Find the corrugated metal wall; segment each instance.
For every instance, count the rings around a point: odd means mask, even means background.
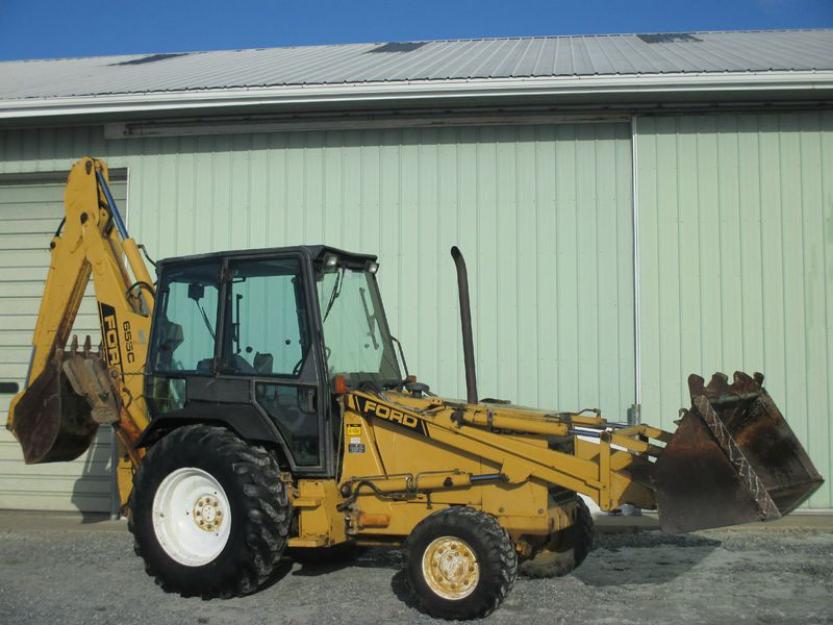
[[[99,154],[130,170],[130,228],[160,256],[230,248],[318,242],[381,254],[380,278],[392,326],[403,340],[413,369],[442,394],[464,395],[454,275],[447,248],[460,243],[471,267],[481,393],[536,405],[572,408],[598,404],[612,417],[621,417],[634,398],[630,131],[624,124],[560,126],[335,132],[107,141],[95,128],[0,133],[0,171],[64,170],[82,153]],[[688,404],[684,379],[689,372],[761,370],[768,375],[768,387],[827,479],[833,474],[830,408],[833,296],[833,117],[828,113],[643,117],[638,120],[637,165],[640,256],[642,419],[672,427],[679,408]],[[813,507],[833,507],[830,480],[810,502]]]
[[[48,245],[63,214],[64,181],[36,177],[22,180],[0,176],[0,381],[24,385],[31,354],[31,342],[49,262]],[[73,462],[25,466],[19,444],[5,427],[8,408],[12,395],[4,393],[0,395],[0,508],[61,510],[72,509],[106,512],[112,508],[111,433],[110,429],[101,429],[89,451]],[[99,331],[98,315],[92,287],[82,301],[73,331],[81,336]],[[123,176],[120,182],[113,182],[112,189],[115,198],[122,203],[126,197],[126,186]]]
[[[785,114],[737,114],[644,118],[638,119],[638,201],[639,217],[643,420],[671,426],[680,406],[689,405],[683,380],[688,373],[740,370],[765,372],[768,388],[827,482],[808,504],[812,507],[833,507],[833,428],[831,424],[833,373],[833,145],[833,112]]]
[[[546,406],[597,406],[618,417],[633,400],[633,340],[631,311],[631,177],[629,132],[626,125],[606,125],[329,132],[127,141],[123,149],[141,150],[146,156],[113,160],[130,168],[131,228],[161,256],[219,249],[322,242],[353,250],[378,252],[382,265],[379,276],[392,328],[404,343],[411,368],[437,391],[455,396],[464,395],[455,276],[448,249],[459,243],[470,263],[481,394]]]
[[[481,394],[533,405],[571,409],[599,406],[611,417],[622,418],[634,395],[632,291],[631,146],[628,124],[607,124],[328,132],[105,141],[98,128],[0,132],[0,171],[64,171],[85,152],[106,157],[111,167],[129,168],[129,228],[158,257],[214,250],[324,242],[351,250],[377,252],[381,259],[380,280],[391,326],[404,344],[411,369],[440,393],[459,397],[465,394],[455,275],[448,248],[460,244],[470,266]]]

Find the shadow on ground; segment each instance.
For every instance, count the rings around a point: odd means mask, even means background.
[[[416,610],[420,609],[409,586],[404,568],[404,553],[398,549],[369,548],[361,551],[358,556],[351,560],[335,563],[304,563],[292,573],[293,576],[312,577],[329,574],[342,569],[349,568],[389,570],[393,573],[390,584],[393,594],[406,606]]]
[[[299,568],[292,573],[292,576],[313,577],[330,573],[349,567],[398,570],[402,567],[403,556],[400,550],[392,549],[369,548],[363,550],[354,558],[339,562],[311,563],[302,563]]]
[[[686,573],[706,558],[721,545],[720,541],[695,535],[669,535],[658,532],[643,532],[636,534],[623,534],[597,537],[597,544],[583,565],[571,574],[587,585],[598,587],[621,586],[625,577],[629,585],[635,584],[644,585],[668,582]]]
[[[644,585],[668,582],[686,573],[706,558],[721,545],[720,541],[696,535],[670,535],[652,531],[632,534],[601,535],[596,537],[596,546],[582,566],[570,574],[588,586],[605,587],[638,584]],[[403,569],[404,557],[401,551],[393,549],[366,549],[354,559],[342,562],[321,564],[309,563],[303,564],[291,573],[293,576],[314,577],[331,573],[349,567],[362,568],[385,569],[392,571],[391,587],[396,596],[410,607],[414,607]]]

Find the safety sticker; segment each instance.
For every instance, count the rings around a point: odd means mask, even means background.
[[[353,443],[351,442],[348,446],[348,453],[355,454],[361,454],[365,453],[366,449],[365,445],[361,443]]]
[[[357,436],[361,436],[361,425],[347,425],[347,436],[352,437]]]

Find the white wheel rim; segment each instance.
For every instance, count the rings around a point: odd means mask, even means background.
[[[225,492],[220,483],[207,472],[197,468],[185,467],[170,473],[159,486],[154,497],[152,509],[153,528],[158,542],[168,556],[180,564],[193,567],[202,566],[214,560],[224,549],[228,541],[232,520],[230,506]]]

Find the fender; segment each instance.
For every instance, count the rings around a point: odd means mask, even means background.
[[[160,414],[151,420],[150,424],[143,432],[136,445],[139,448],[150,447],[168,431],[182,426],[194,424],[213,424],[226,426],[245,441],[276,444],[285,449],[284,441],[273,422],[250,404],[232,404],[226,403],[189,401],[184,408]]]

